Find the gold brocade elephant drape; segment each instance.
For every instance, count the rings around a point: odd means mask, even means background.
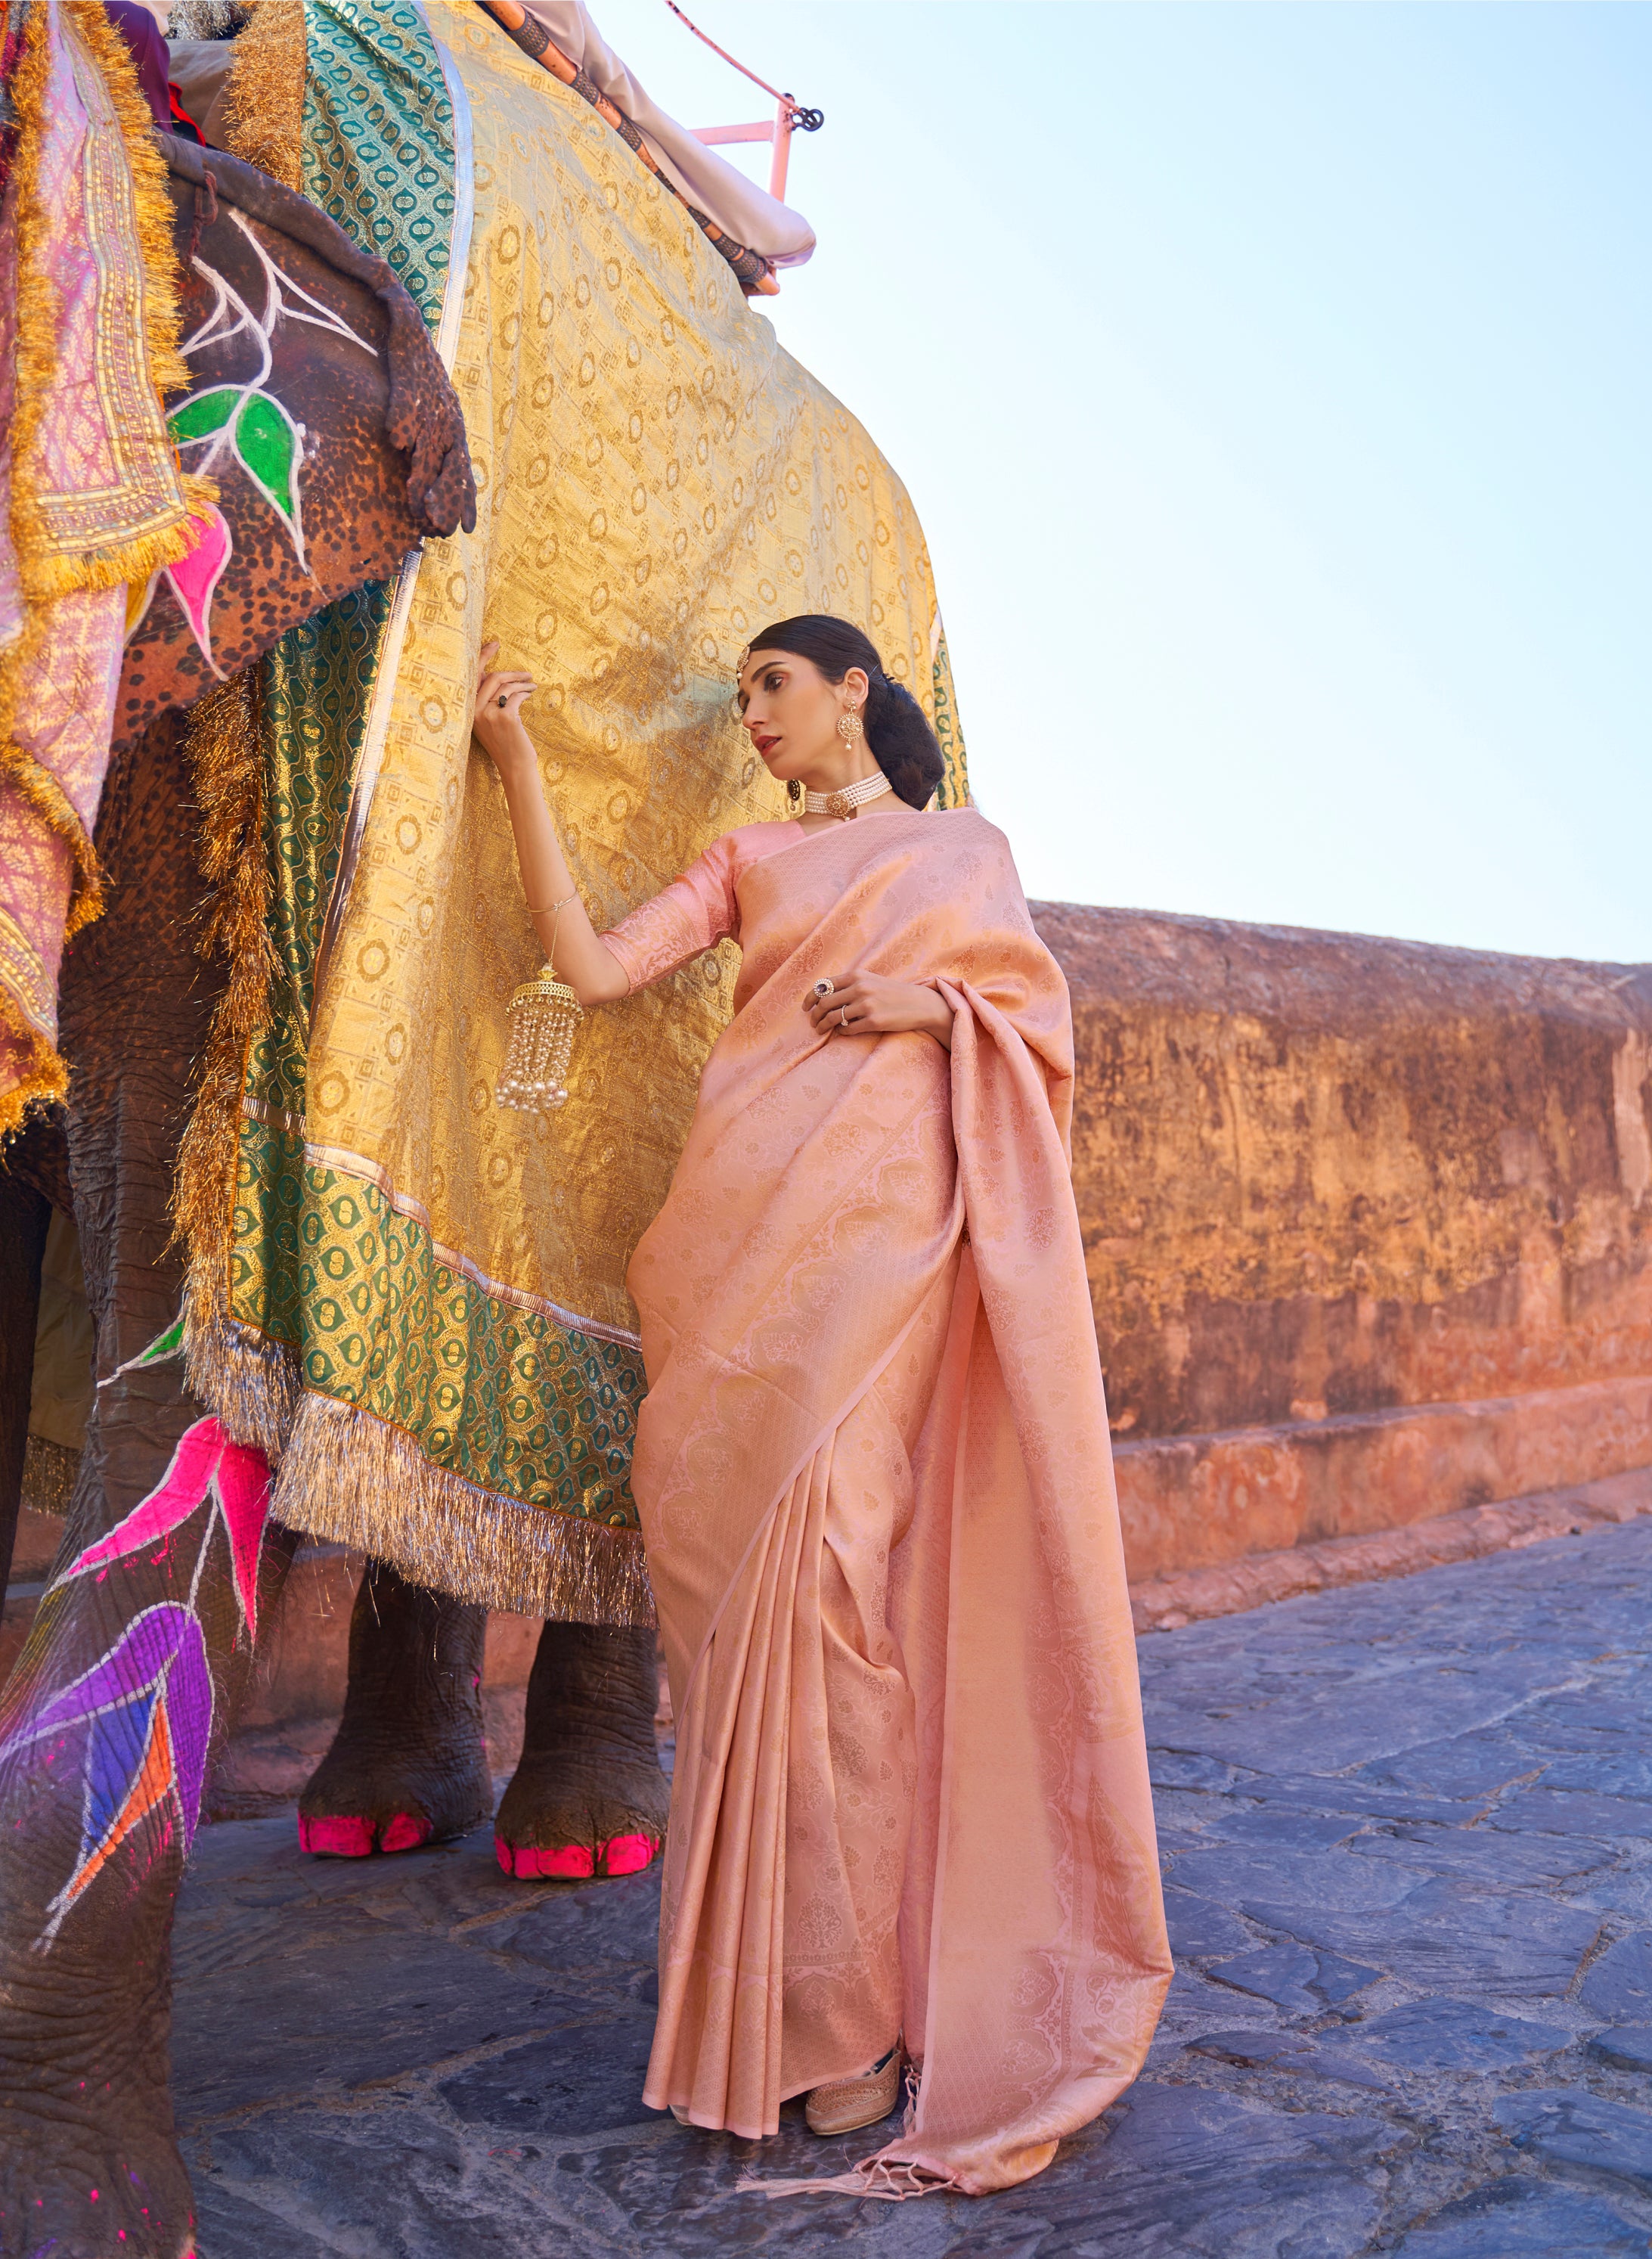
[[[542,685],[526,712],[577,880],[599,929],[663,886],[723,830],[785,809],[736,723],[730,691],[739,648],[769,618],[823,609],[860,622],[936,721],[951,760],[944,800],[966,796],[933,580],[920,528],[901,484],[858,422],[785,353],[689,215],[581,97],[533,65],[479,9],[427,0],[428,68],[416,11],[308,0],[314,126],[321,68],[372,73],[394,29],[402,90],[424,84],[452,153],[452,266],[438,328],[464,407],[480,498],[475,533],[430,544],[387,598],[376,689],[367,703],[315,967],[302,1114],[260,1075],[261,1042],[249,1049],[230,1244],[197,1253],[193,1378],[228,1420],[280,1450],[279,1519],[363,1547],[431,1585],[491,1605],[608,1621],[645,1620],[650,1607],[628,1472],[642,1369],[624,1268],[664,1194],[690,1120],[700,1065],[731,1008],[732,955],[713,951],[654,990],[590,1018],[577,1040],[567,1106],[541,1117],[496,1106],[509,993],[540,961],[516,877],[502,793],[469,736],[479,649],[488,637]],[[275,709],[296,744],[325,720],[315,693]],[[268,822],[303,837],[302,792],[274,792]]]

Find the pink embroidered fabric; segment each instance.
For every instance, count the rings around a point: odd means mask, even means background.
[[[902,2135],[860,2170],[859,2193],[902,2194],[936,2184],[978,2193],[1026,2179],[1130,2083],[1142,2064],[1171,1976],[1105,1406],[1067,1151],[1073,1062],[1065,981],[1033,929],[1003,835],[971,810],[886,814],[817,835],[769,825],[731,835],[616,937],[633,980],[657,978],[727,931],[743,943],[736,1015],[706,1064],[697,1115],[670,1194],[630,1265],[649,1382],[633,1467],[678,1723],[661,1925],[659,2013],[644,2099],[751,2138],[773,2133],[786,2096],[866,2069],[901,2032],[922,2074]],[[954,1014],[951,1055],[925,1036],[816,1037],[801,1007],[814,980],[860,967],[935,983]]]
[[[740,937],[739,883],[744,874],[767,855],[785,850],[806,837],[792,821],[745,825],[720,837],[679,878],[601,937],[628,973],[632,991],[652,983],[730,937]]]

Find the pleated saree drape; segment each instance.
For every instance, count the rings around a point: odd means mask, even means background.
[[[733,932],[744,952],[734,1018],[707,1062],[695,1121],[667,1200],[630,1269],[648,1379],[633,1470],[677,1717],[677,1761],[662,1909],[659,2015],[644,2099],[750,2137],[773,2133],[786,2097],[865,2070],[901,2033],[922,2074],[905,2130],[858,2185],[872,2194],[937,2182],[979,2193],[1041,2170],[1059,2138],[1102,2111],[1140,2069],[1170,1977],[1107,1420],[1066,1148],[1073,1068],[1065,981],[1033,928],[1003,835],[971,810],[880,813],[820,834],[782,824],[745,827],[608,937],[637,987]],[[858,970],[935,983],[954,1014],[951,1054],[927,1036],[816,1037],[801,1007],[815,980]]]

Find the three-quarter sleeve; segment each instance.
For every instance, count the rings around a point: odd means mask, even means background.
[[[601,937],[617,959],[633,992],[659,980],[709,949],[737,930],[732,843],[728,834],[711,845],[680,877],[633,911]]]

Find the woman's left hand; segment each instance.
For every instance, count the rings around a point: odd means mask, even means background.
[[[936,990],[922,985],[855,973],[835,980],[831,992],[822,997],[810,992],[803,1004],[816,1033],[861,1036],[898,1032],[922,1032],[931,1036],[951,1049],[951,1009]]]

